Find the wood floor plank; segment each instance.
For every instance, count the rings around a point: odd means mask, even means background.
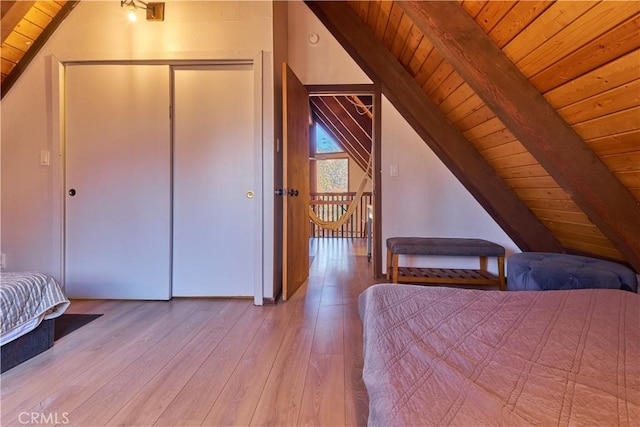
[[[210,327],[208,325],[198,332],[191,341],[186,344],[174,358],[169,361],[140,391],[137,395],[128,402],[106,425],[129,426],[135,425],[148,426],[152,425],[175,398],[195,372],[202,364],[229,330],[219,326]]]
[[[290,426],[297,425],[302,399],[311,350],[314,329],[307,327],[289,327],[286,332],[276,359],[270,373],[250,425],[255,426]]]
[[[342,355],[325,353],[325,354],[312,352],[307,369],[306,378],[300,413],[297,425],[302,426],[336,426],[345,425],[345,406],[344,367]]]
[[[362,373],[363,362],[362,343],[362,328],[359,317],[357,314],[357,304],[348,305],[344,305],[344,330],[343,334],[344,346],[345,382],[345,388],[354,390],[363,388]]]
[[[210,312],[196,310],[190,316],[188,312],[182,312],[182,321],[175,324],[173,328],[169,327],[161,340],[146,348],[145,352],[122,370],[112,379],[89,397],[81,406],[70,412],[69,418],[76,425],[85,426],[104,425],[126,405],[176,354],[184,346],[192,339],[202,326],[211,316]],[[163,331],[158,331],[161,335]]]
[[[252,418],[266,382],[271,368],[275,360],[285,333],[289,325],[289,317],[277,316],[271,316],[266,318],[229,379],[221,392],[202,425],[207,426],[226,426],[233,425],[246,426],[250,424]]]
[[[343,335],[343,326],[344,322],[343,309],[342,305],[323,305],[319,307],[317,322],[314,332],[312,347],[312,353],[319,354],[337,354],[342,355],[344,352]]]
[[[188,381],[158,419],[154,425],[180,425],[184,426],[201,425],[233,372],[239,363],[243,355],[269,310],[269,307],[259,307],[249,306],[239,314],[231,314],[234,318],[225,320],[232,322],[233,326]]]

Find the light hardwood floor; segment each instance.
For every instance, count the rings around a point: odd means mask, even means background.
[[[48,425],[100,426],[105,425],[138,426],[260,425],[279,426],[311,425],[328,426],[354,426],[367,424],[368,401],[362,380],[362,329],[357,310],[357,295],[374,283],[364,241],[341,239],[319,239],[312,242],[311,252],[314,257],[308,282],[289,301],[272,306],[253,306],[252,301],[240,299],[174,299],[168,302],[114,301],[73,301],[68,313],[104,313],[102,317],[57,341],[52,349],[1,375],[1,426]]]

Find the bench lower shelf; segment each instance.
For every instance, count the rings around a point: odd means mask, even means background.
[[[397,283],[422,283],[447,284],[493,285],[501,286],[501,282],[499,277],[485,270],[465,269],[429,268],[407,267],[398,267]]]

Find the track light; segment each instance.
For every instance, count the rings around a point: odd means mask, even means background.
[[[126,7],[128,11],[128,17],[130,21],[135,22],[137,19],[136,13],[137,9],[141,9],[146,10],[146,19],[149,21],[164,21],[164,10],[165,2],[153,2],[147,3],[140,0],[120,0],[121,7]]]

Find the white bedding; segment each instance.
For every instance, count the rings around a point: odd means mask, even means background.
[[[364,327],[364,360],[363,377],[369,396],[369,426],[479,425],[640,425],[640,295],[618,290],[601,289],[531,292],[508,292],[384,284],[371,287],[360,296],[360,313]]]
[[[37,327],[42,320],[60,316],[70,304],[56,280],[50,276],[42,273],[32,272],[2,272],[0,276],[0,345],[3,345],[29,332]]]

